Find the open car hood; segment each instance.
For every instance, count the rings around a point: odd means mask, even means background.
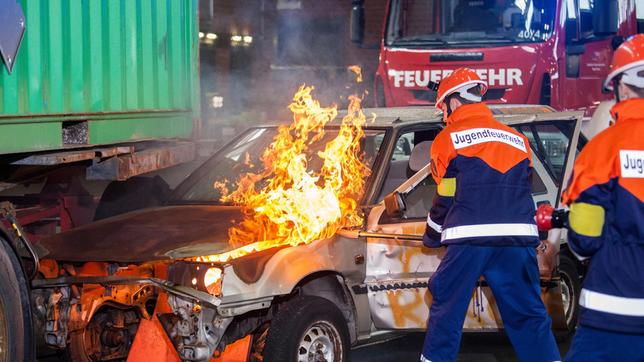
[[[45,238],[36,244],[37,252],[44,258],[49,258],[61,261],[79,262],[98,261],[123,262],[127,263],[157,260],[168,260],[179,258],[215,254],[231,250],[232,246],[228,242],[227,229],[236,222],[242,220],[241,208],[230,206],[185,205],[160,207],[136,211],[103,220]]]

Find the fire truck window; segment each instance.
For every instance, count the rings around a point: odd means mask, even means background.
[[[402,7],[405,14],[400,29],[400,36],[412,37],[424,35],[428,29],[434,30],[434,1],[430,0],[428,1],[404,1]]]
[[[637,23],[638,33],[644,33],[644,0],[636,0],[635,4],[636,12]]]
[[[568,44],[578,39],[578,20],[576,8],[576,0],[566,0],[566,16],[565,27],[566,43]]]
[[[580,33],[580,38],[584,39],[593,36],[593,22],[594,0],[579,0],[579,11]]]
[[[557,2],[552,0],[391,0],[385,41],[388,46],[421,47],[431,46],[436,47],[462,47],[466,44],[483,44],[543,42],[552,36],[557,9]]]
[[[492,11],[490,1],[481,1],[461,0],[454,10],[453,15],[453,20],[452,31],[456,32],[485,31],[485,32],[494,31],[497,27],[497,17]]]

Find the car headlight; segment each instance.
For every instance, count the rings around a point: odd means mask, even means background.
[[[212,267],[206,270],[204,277],[204,284],[207,290],[211,295],[218,296],[221,294],[221,285],[223,277],[223,273],[221,269],[216,267]]]

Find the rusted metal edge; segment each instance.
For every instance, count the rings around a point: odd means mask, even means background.
[[[119,147],[114,147],[94,149],[86,149],[71,151],[44,153],[32,155],[18,160],[11,163],[13,165],[23,165],[46,166],[64,164],[90,160],[99,157],[104,158],[126,153],[130,153],[134,151],[134,146],[117,146]]]
[[[116,155],[103,161],[95,161],[93,165],[87,168],[86,173],[86,179],[91,180],[122,181],[138,175],[166,168],[195,160],[196,153],[196,146],[194,142],[182,142],[169,145],[162,145],[122,155]]]
[[[32,289],[39,289],[61,287],[77,284],[119,285],[128,285],[137,284],[152,285],[175,295],[193,300],[207,305],[214,308],[220,305],[221,300],[207,293],[188,287],[180,285],[176,285],[169,281],[157,278],[128,277],[120,276],[107,276],[85,277],[67,276],[51,279],[38,279],[32,281]]]

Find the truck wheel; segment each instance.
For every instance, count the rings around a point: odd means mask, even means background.
[[[341,312],[333,303],[324,298],[312,296],[299,296],[281,306],[270,324],[264,352],[264,362],[344,362],[348,360],[349,347],[349,335],[346,321]]]
[[[109,184],[102,195],[94,215],[94,221],[96,221],[128,212],[140,209],[151,207],[158,206],[165,202],[171,191],[169,185],[159,176],[153,177],[133,177],[125,181],[114,181]]]
[[[562,298],[564,306],[564,310],[566,321],[567,329],[569,333],[574,332],[577,322],[579,308],[580,278],[577,268],[574,261],[566,255],[560,255],[559,272],[561,279]]]
[[[15,254],[5,239],[0,236],[0,361],[34,361],[35,353],[28,284],[18,260]]]

